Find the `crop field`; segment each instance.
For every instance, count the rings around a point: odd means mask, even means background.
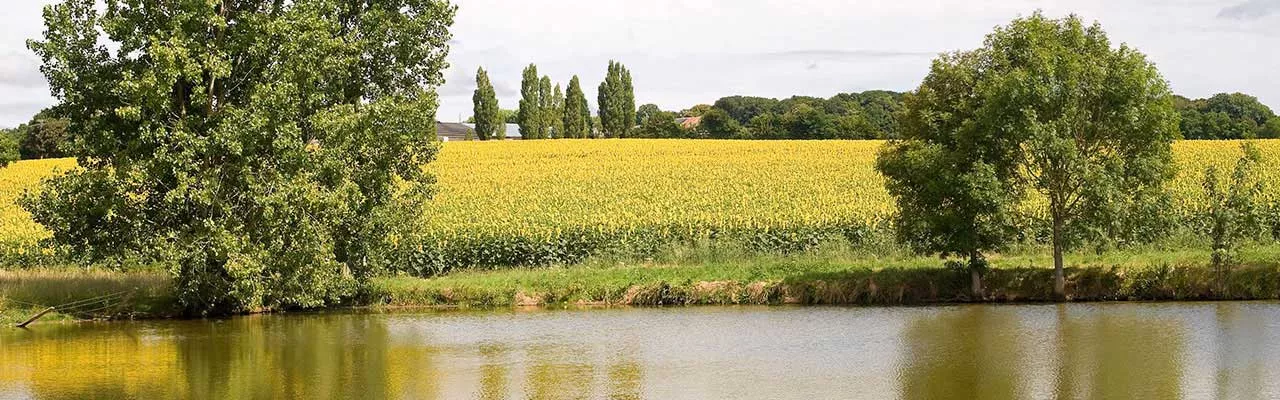
[[[852,238],[884,221],[894,208],[873,165],[880,141],[701,141],[679,140],[556,140],[552,141],[447,142],[438,161],[426,167],[438,177],[438,194],[423,213],[425,229],[412,245],[416,248],[406,263],[438,271],[456,266],[569,262],[603,248],[653,246],[672,241],[736,237],[766,247],[801,245],[844,235]],[[17,243],[32,242],[47,234],[12,202],[14,198],[57,168],[73,168],[73,160],[22,161],[0,171],[0,242]],[[1191,214],[1204,201],[1200,182],[1206,165],[1217,165],[1227,175],[1241,153],[1239,141],[1183,141],[1175,144],[1175,158],[1181,172],[1172,185],[1178,208],[1169,212]],[[1280,140],[1257,141],[1264,156],[1264,171],[1280,171]],[[1270,174],[1273,200],[1280,185],[1280,173]]]

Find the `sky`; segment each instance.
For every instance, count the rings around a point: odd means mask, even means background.
[[[475,70],[481,66],[488,70],[503,108],[514,109],[518,104],[521,69],[536,62],[540,73],[563,85],[578,74],[590,103],[611,59],[623,62],[632,72],[638,104],[654,103],[667,110],[678,110],[733,94],[784,98],[795,95],[828,97],[837,93],[878,89],[906,91],[917,87],[937,53],[977,48],[992,28],[1040,9],[1053,18],[1073,13],[1102,25],[1114,43],[1126,43],[1144,52],[1170,82],[1175,93],[1195,98],[1222,92],[1245,92],[1280,111],[1280,0],[903,0],[881,1],[778,0],[454,0],[460,8],[454,26],[445,85],[437,89],[442,99],[438,120],[456,121],[470,117]],[[39,69],[39,61],[25,46],[26,39],[39,37],[43,29],[39,11],[48,0],[5,0],[0,18],[0,127],[15,126],[55,102]]]

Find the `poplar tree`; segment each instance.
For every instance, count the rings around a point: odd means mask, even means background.
[[[605,137],[616,138],[625,138],[634,126],[636,115],[634,92],[630,73],[622,63],[610,60],[608,70],[605,79],[600,85],[598,91],[598,113],[600,118],[601,128]]]
[[[544,75],[539,82],[538,89],[538,112],[542,115],[540,119],[541,123],[538,127],[537,136],[538,139],[546,139],[550,138],[551,120],[553,116],[550,112],[552,108],[552,90],[550,78]]]
[[[590,113],[585,96],[581,88],[579,77],[575,75],[571,79],[567,89],[565,101],[562,116],[563,128],[565,132],[564,136],[571,138],[586,138],[589,136],[591,127],[591,118]]]
[[[503,134],[504,122],[500,120],[499,106],[495,91],[486,72],[483,68],[479,68],[476,76],[477,88],[473,95],[475,130],[476,137],[482,141],[491,139]]]
[[[543,125],[541,108],[540,104],[539,87],[540,82],[536,65],[532,63],[523,70],[521,89],[522,97],[520,101],[517,121],[522,139],[538,139],[538,133]]]
[[[564,127],[564,122],[562,117],[564,112],[565,96],[560,85],[558,83],[553,90],[546,120],[550,122],[550,137],[556,139],[565,138]]]

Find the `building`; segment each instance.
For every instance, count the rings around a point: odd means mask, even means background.
[[[449,123],[437,121],[436,125],[437,129],[437,138],[441,141],[454,141],[475,140],[474,128],[475,124],[463,123]],[[505,132],[507,140],[517,140],[521,139],[519,127],[517,124],[505,124]]]
[[[437,131],[437,138],[441,141],[462,141],[474,136],[473,128],[461,123],[446,123],[437,121],[436,125]]]
[[[685,129],[692,129],[697,128],[701,121],[701,117],[683,117],[676,119],[676,123]]]

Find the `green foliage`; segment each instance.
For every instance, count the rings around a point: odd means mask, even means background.
[[[915,95],[907,97],[901,135],[908,140],[891,146],[881,164],[904,208],[902,218],[915,219],[915,212],[948,213],[929,209],[957,208],[956,191],[982,188],[963,200],[986,204],[956,223],[969,224],[970,235],[989,223],[989,232],[1004,232],[1009,211],[1025,191],[1038,191],[1047,201],[1055,259],[1055,294],[1064,295],[1062,252],[1101,232],[1104,225],[1163,193],[1161,185],[1172,177],[1171,143],[1176,134],[1178,120],[1166,82],[1140,52],[1123,45],[1114,49],[1099,25],[1085,26],[1075,15],[1054,21],[1038,13],[999,28],[987,37],[983,48],[944,56],[934,61],[930,74]],[[991,235],[982,246],[962,246],[977,249],[998,245],[1007,235]],[[942,186],[951,187],[938,196],[916,196]],[[929,200],[918,205],[903,202],[904,195]],[[922,231],[947,230],[937,224],[925,224]],[[932,164],[939,162],[953,164],[942,168]]]
[[[1221,281],[1237,257],[1236,253],[1242,240],[1259,238],[1267,233],[1264,208],[1261,199],[1264,190],[1260,167],[1261,154],[1257,148],[1248,142],[1241,146],[1244,154],[1237,162],[1228,182],[1220,182],[1218,170],[1212,166],[1205,169],[1203,186],[1205,195],[1209,202],[1204,214],[1203,232],[1211,239],[1212,252],[1211,265],[1219,275],[1217,280]]]
[[[567,89],[566,97],[564,103],[562,118],[564,133],[563,137],[572,138],[588,138],[591,134],[591,115],[584,92],[582,91],[579,78],[575,75],[571,79]]]
[[[655,112],[641,113],[646,114],[641,125],[637,127],[634,133],[635,137],[650,138],[690,138],[694,133],[684,127],[676,121],[676,114],[662,111]],[[640,110],[644,110],[643,106]]]
[[[547,119],[550,123],[549,136],[554,139],[566,138],[563,115],[566,101],[566,96],[558,83],[553,89],[549,104]]]
[[[375,0],[352,3],[337,0],[155,2],[108,0],[102,9],[91,0],[69,0],[45,8],[46,37],[29,45],[44,60],[43,70],[77,137],[68,148],[82,167],[51,179],[39,194],[25,198],[22,205],[53,233],[53,241],[88,259],[105,260],[130,254],[170,266],[181,305],[191,314],[218,314],[250,310],[319,307],[352,297],[357,286],[385,267],[384,243],[396,236],[396,220],[386,217],[401,198],[428,196],[431,179],[421,168],[434,157],[435,94],[421,88],[442,85],[450,26],[457,8],[442,0]]]
[[[0,167],[4,167],[11,163],[20,159],[19,146],[16,130],[4,130],[0,132]]]
[[[636,126],[643,125],[653,117],[665,113],[655,104],[646,104],[639,107],[637,111],[637,115]]]
[[[523,70],[521,93],[522,97],[519,104],[517,121],[522,139],[540,139],[545,131],[547,126],[543,119],[545,114],[542,110],[540,91],[540,80],[536,65],[531,64]]]
[[[1190,100],[1179,96],[1175,104],[1181,116],[1180,130],[1184,139],[1238,139],[1267,138],[1280,136],[1280,121],[1276,121],[1276,116],[1270,108],[1258,101],[1255,97],[1239,93],[1219,93],[1207,99]]]
[[[540,115],[541,124],[538,128],[535,139],[546,139],[551,138],[552,118],[556,116],[553,112],[552,95],[553,97],[551,82],[548,76],[543,76],[538,82],[538,93],[537,104]]]
[[[685,110],[682,110],[679,114],[683,117],[699,117],[704,116],[706,112],[710,111],[713,106],[706,104],[699,104]]]
[[[487,140],[500,136],[505,136],[505,127],[501,117],[496,93],[486,72],[483,68],[479,68],[476,76],[477,88],[473,94],[475,134],[479,140]]]
[[[713,108],[704,114],[697,129],[700,137],[715,139],[738,139],[743,138],[744,132],[740,124],[725,111],[718,108]]]
[[[719,99],[712,108],[700,112],[702,116],[713,108],[722,110],[744,127],[744,132],[738,137],[757,139],[882,139],[896,136],[896,120],[894,114],[900,110],[902,94],[888,91],[869,91],[862,93],[842,93],[827,99],[804,96],[795,96],[782,100],[761,97],[733,96]]]
[[[63,150],[70,138],[67,131],[70,122],[63,118],[59,117],[54,109],[46,109],[34,116],[31,121],[14,129],[12,133],[19,144],[18,149],[22,159],[62,158],[68,155]]]
[[[598,91],[598,110],[601,130],[604,136],[610,138],[627,138],[635,123],[637,114],[631,75],[628,69],[622,63],[610,60],[608,70],[605,79],[600,85]]]

